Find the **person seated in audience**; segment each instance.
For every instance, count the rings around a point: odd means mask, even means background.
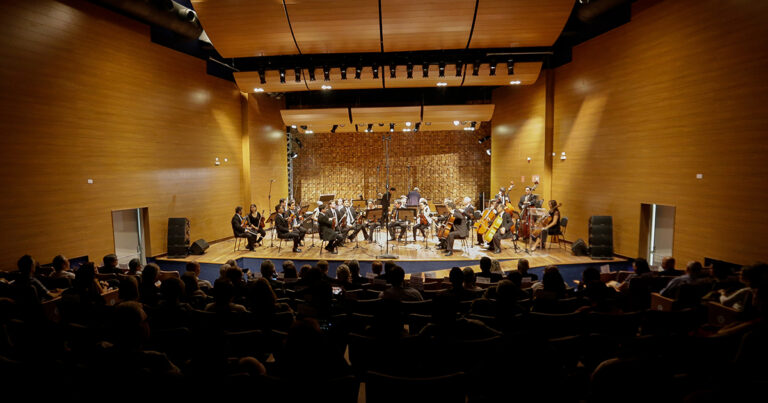
[[[70,263],[68,259],[62,255],[57,255],[53,260],[52,264],[55,271],[49,277],[53,279],[58,279],[62,278],[70,280],[75,280],[75,273],[70,270]]]
[[[139,302],[129,301],[117,305],[108,322],[108,332],[113,335],[112,339],[114,344],[102,342],[102,350],[99,355],[98,366],[104,373],[114,374],[117,378],[128,381],[134,379],[139,375],[151,376],[168,375],[181,375],[180,369],[163,353],[143,349],[143,345],[149,337],[149,326],[147,322],[147,315]]]
[[[432,307],[433,311],[431,321],[419,333],[419,337],[425,337],[430,340],[450,341],[455,340],[459,341],[464,340],[479,340],[501,335],[501,333],[489,327],[482,322],[477,320],[464,318],[458,318],[459,304],[455,298],[447,295],[436,295],[433,299]]]
[[[503,269],[502,269],[500,261],[497,259],[491,259],[491,268],[492,282],[496,282],[499,281],[505,277]]]
[[[481,272],[476,276],[479,277],[489,278],[490,283],[495,283],[499,281],[503,278],[503,274],[493,273],[491,272],[492,266],[492,262],[491,258],[485,256],[480,259],[479,265],[481,270]]]
[[[465,280],[464,273],[460,267],[455,266],[451,268],[449,275],[449,281],[451,284],[451,288],[442,291],[438,294],[454,297],[459,301],[470,301],[477,298],[477,294],[469,291],[464,287],[464,282]]]
[[[235,267],[230,267],[226,273],[226,277],[228,281],[232,284],[233,288],[233,302],[243,305],[245,302],[245,289],[246,283],[244,279],[244,274],[241,268]]]
[[[712,290],[718,291],[723,290],[726,294],[743,288],[744,284],[739,277],[735,275],[730,266],[717,264],[712,267],[713,282],[712,285]]]
[[[372,270],[372,272],[375,276],[374,279],[382,279],[386,280],[386,276],[382,274],[383,268],[383,262],[379,261],[373,261],[371,266]]]
[[[330,314],[332,302],[332,290],[331,279],[323,273],[319,267],[314,267],[309,270],[302,281],[301,287],[297,286],[296,291],[297,297],[306,301],[309,310],[307,313],[317,317],[325,317]]]
[[[160,291],[156,284],[158,280],[160,269],[155,263],[149,263],[143,268],[141,282],[139,288],[140,302],[150,306],[155,306],[159,302],[160,296]]]
[[[419,291],[413,288],[404,286],[404,278],[405,274],[403,269],[399,266],[395,266],[389,273],[389,279],[391,286],[382,292],[380,294],[380,298],[401,301],[422,301],[423,298]]]
[[[330,276],[329,275],[329,263],[325,260],[319,260],[316,265],[317,268],[320,269],[324,277],[324,279],[332,284],[335,283],[336,279]]]
[[[545,269],[541,283],[534,284],[533,291],[533,299],[534,309],[538,312],[550,312],[554,309],[554,305],[557,301],[566,297],[566,285],[562,276],[556,266],[550,266]]]
[[[210,303],[205,307],[205,311],[212,312],[221,313],[248,312],[244,305],[237,304],[232,302],[234,295],[234,287],[229,279],[217,279],[214,283],[213,293],[214,295],[214,302]]]
[[[187,262],[186,267],[186,273],[192,273],[193,276],[198,285],[198,288],[204,291],[212,289],[212,285],[209,280],[204,280],[199,278],[200,272],[200,264],[195,261],[190,261],[192,262]]]
[[[345,264],[341,264],[337,269],[337,277],[335,281],[335,284],[341,287],[343,291],[348,291],[360,289],[362,288],[358,285],[357,285],[352,282],[351,273],[348,266]]]
[[[298,278],[297,274],[297,270],[295,264],[292,260],[285,260],[282,264],[283,279],[296,279]],[[294,280],[287,280],[290,281],[296,281]]]
[[[188,327],[192,321],[192,312],[194,308],[182,299],[185,294],[184,284],[181,279],[173,278],[167,278],[161,282],[160,288],[162,297],[157,306],[152,311],[151,324],[156,327],[169,328]]]
[[[754,266],[744,266],[740,272],[740,280],[744,287],[734,291],[730,291],[721,288],[716,290],[719,297],[717,302],[740,311],[750,310],[754,305],[753,300],[757,291],[757,286],[760,280],[759,275],[759,269]]]
[[[226,263],[222,265],[221,265],[219,269],[219,277],[216,279],[221,279],[225,280],[227,279],[226,274],[229,269],[234,267]]]
[[[311,379],[315,381],[332,379],[350,374],[351,370],[344,357],[342,352],[330,345],[323,333],[317,320],[310,318],[305,318],[295,321],[289,328],[283,351],[277,358],[275,365],[275,374],[286,379]]]
[[[408,336],[408,332],[405,328],[400,303],[394,300],[383,300],[381,304],[374,314],[374,321],[364,329],[363,333],[367,336],[373,337],[383,341],[392,341],[403,338]]]
[[[303,279],[308,272],[312,267],[312,266],[308,264],[304,264],[300,269],[299,273],[298,275],[300,279]]]
[[[708,276],[704,273],[703,268],[701,263],[697,261],[690,261],[686,268],[686,274],[675,278],[670,281],[665,288],[661,290],[660,294],[665,297],[676,299],[678,291],[682,285],[697,285],[702,284],[708,281]]]
[[[576,295],[589,304],[587,309],[593,310],[597,312],[610,312],[617,308],[616,302],[617,298],[617,293],[615,289],[606,285],[601,279],[599,269],[593,266],[585,268],[582,274],[582,279],[577,288]],[[646,297],[650,298],[650,292],[648,289]],[[635,274],[639,273],[636,268]],[[650,270],[646,273],[650,275]]]
[[[528,272],[530,267],[529,266],[529,261],[523,258],[518,260],[517,267],[517,271],[521,274],[523,278],[529,278],[531,283],[532,283],[538,280],[538,275]]]
[[[103,257],[103,261],[104,265],[99,268],[99,274],[119,274],[123,272],[119,267],[118,257],[114,254],[108,254]]]
[[[49,299],[53,297],[45,286],[35,277],[35,273],[37,266],[37,262],[29,255],[23,255],[17,262],[17,267],[19,271],[17,278],[11,283],[11,292],[12,298],[19,304],[38,304],[45,299]]]
[[[360,263],[356,260],[351,260],[346,262],[346,263],[349,268],[352,282],[355,286],[360,287],[364,284],[368,284],[369,283],[368,279],[360,276]]]
[[[139,284],[137,278],[134,276],[121,276],[119,282],[118,293],[118,297],[121,302],[130,301],[139,301]]]
[[[464,279],[463,284],[463,288],[470,293],[474,294],[478,298],[480,293],[484,292],[484,289],[476,286],[476,276],[474,272],[471,267],[467,267],[463,269],[463,277]]]
[[[653,274],[650,269],[650,267],[646,259],[641,257],[639,257],[634,260],[632,264],[633,268],[633,273],[628,276],[618,287],[616,287],[618,291],[625,291],[629,289],[630,283],[633,279],[648,279],[649,282],[652,277],[653,279]]]
[[[390,278],[389,280],[389,275],[391,271],[396,265],[397,264],[393,261],[385,261],[383,267],[383,273],[380,277],[385,280],[386,280],[387,283],[391,283]],[[379,278],[378,276],[377,279]]]
[[[658,273],[663,276],[679,276],[684,274],[684,271],[676,270],[675,265],[676,262],[674,257],[670,256],[665,256],[662,260],[661,265],[662,271]]]
[[[134,258],[129,261],[129,266],[128,264],[129,269],[127,275],[135,276],[140,277],[141,275],[142,269],[143,267],[139,258]]]
[[[205,308],[207,298],[208,298],[207,294],[199,288],[198,282],[194,274],[190,272],[186,272],[181,276],[181,280],[184,284],[184,293],[181,300],[191,305],[196,309],[200,309],[201,310]]]
[[[265,279],[269,282],[272,289],[278,289],[282,290],[285,284],[277,278],[277,272],[274,264],[271,260],[267,259],[262,262],[260,269],[261,277]],[[293,261],[289,261],[288,265],[291,266],[293,265]],[[285,262],[283,265],[283,270],[285,270]]]
[[[511,280],[508,279],[504,279],[497,284],[495,288],[496,300],[496,314],[498,319],[510,318],[517,314],[525,312],[527,310],[518,302],[528,298],[528,294],[521,290],[517,284]]]
[[[250,282],[246,286],[246,306],[249,311],[262,318],[268,318],[277,313],[289,311],[293,311],[287,303],[277,303],[277,297],[268,281],[264,277]]]
[[[80,304],[99,304],[103,305],[105,301],[102,295],[103,291],[102,286],[96,278],[96,266],[94,262],[86,262],[78,268],[73,286],[62,294],[63,299]]]
[[[243,268],[238,265],[235,259],[230,259],[225,263],[231,267],[237,268],[243,271]]]

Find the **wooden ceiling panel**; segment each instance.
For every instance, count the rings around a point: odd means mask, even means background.
[[[514,73],[511,77],[507,73],[507,66],[506,62],[498,63],[495,76],[490,76],[490,64],[481,64],[477,76],[472,76],[473,64],[468,64],[463,86],[503,86],[510,85],[510,81],[520,81],[519,85],[530,85],[536,82],[540,74],[542,62],[519,62],[514,64]]]
[[[326,125],[331,126],[334,124],[349,124],[349,113],[348,108],[326,108],[322,109],[295,109],[281,110],[281,115],[286,126],[297,125],[295,126],[308,125]]]
[[[445,66],[445,77],[439,77],[439,65],[430,65],[428,77],[424,79],[421,65],[413,65],[413,78],[407,79],[407,66],[396,66],[396,79],[390,78],[390,67],[386,65],[384,69],[385,75],[385,87],[390,88],[429,87],[436,87],[438,82],[442,82],[453,87],[461,85],[462,76],[456,77],[456,71],[455,64],[450,64]]]
[[[420,121],[421,113],[421,106],[410,106],[406,107],[382,107],[360,108],[351,108],[353,124],[366,125],[369,123],[384,123],[388,131],[388,123],[393,122],[403,122],[407,121],[416,122]]]
[[[308,69],[304,69],[304,76],[307,80],[307,84],[310,90],[323,90],[322,85],[331,86],[331,90],[354,89],[369,89],[382,88],[381,74],[378,79],[373,79],[372,67],[363,67],[360,79],[355,79],[355,67],[347,67],[347,76],[346,80],[341,80],[341,70],[337,66],[329,70],[330,81],[324,81],[323,68],[315,68],[315,81],[309,81],[309,73]]]
[[[494,110],[494,104],[476,104],[474,105],[437,105],[429,106],[425,105],[423,108],[423,121],[434,124],[440,122],[452,122],[456,120],[461,121],[474,121],[479,122],[486,121],[490,121]]]
[[[283,92],[304,91],[308,90],[303,78],[300,82],[295,82],[294,70],[286,70],[286,82],[281,84],[278,70],[269,70],[265,72],[265,84],[261,84],[258,72],[253,71],[243,72],[234,72],[234,78],[241,92],[251,93],[255,92],[255,88],[260,88],[264,90],[263,92]]]
[[[552,46],[562,31],[574,5],[574,0],[484,0],[479,2],[475,26],[469,48],[491,48]]]
[[[303,54],[339,53],[380,52],[380,42],[378,0],[295,0],[287,3],[288,13],[296,40]]]
[[[298,54],[281,1],[225,0],[192,0],[192,4],[207,35],[221,56],[227,58]]]
[[[464,49],[467,44],[474,14],[475,0],[424,0],[420,1],[406,0],[389,0],[381,2],[382,31],[384,51],[388,52],[445,49]]]

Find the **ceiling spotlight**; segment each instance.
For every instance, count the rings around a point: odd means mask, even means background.
[[[507,62],[507,74],[510,76],[514,75],[514,61],[511,59],[510,58]]]
[[[439,65],[439,77],[444,77],[445,75],[445,64],[444,62],[440,62]]]
[[[297,144],[300,147],[298,148],[303,148],[303,145],[300,139],[296,138],[294,140]]]
[[[313,130],[306,130],[305,133],[308,134],[312,134],[314,133]]]
[[[330,81],[330,68],[327,66],[323,66],[323,71],[324,81]]]
[[[377,65],[373,65],[372,67],[373,77],[374,79],[378,79],[379,77],[379,66]]]
[[[306,125],[302,125],[300,126],[302,130],[307,130],[308,126]]]
[[[477,123],[478,122],[475,121],[471,122],[471,129],[474,130],[476,129],[476,125]]]
[[[294,67],[295,82],[299,83],[300,81],[301,83],[301,68],[297,67],[295,69]]]
[[[392,63],[389,67],[390,74],[390,78],[393,79],[397,78],[396,77],[396,64]]]
[[[486,141],[490,140],[490,136],[485,136],[485,137],[478,139],[478,143],[481,144],[485,142]]]
[[[412,126],[411,125],[411,123],[412,122],[409,121],[405,122],[405,125],[408,127]]]
[[[478,76],[479,74],[480,63],[479,61],[475,61],[473,64],[473,68],[472,75],[474,76]]]
[[[413,77],[413,64],[410,62],[408,62],[407,67],[407,79],[412,79]]]
[[[422,64],[422,74],[423,78],[428,78],[429,70],[429,64],[425,62],[425,63]]]
[[[418,132],[420,130],[421,122],[417,122],[415,125],[414,130],[414,132]]]
[[[326,90],[330,90],[332,87],[329,85],[323,85],[322,84],[321,89]]]
[[[264,89],[262,88],[257,88],[259,87],[255,88],[254,87],[254,91],[255,93],[264,92]]]
[[[358,81],[361,77],[362,66],[358,65],[356,68],[355,73],[355,79],[358,79]]]
[[[496,67],[497,63],[495,61],[491,61],[489,64],[490,71],[489,75],[491,76],[495,76],[496,74]]]
[[[295,129],[298,127],[295,125],[291,125],[291,128]]]
[[[486,151],[487,155],[489,155],[490,157],[491,153],[491,149],[486,149]]]
[[[466,131],[473,131],[474,129],[470,127],[464,127],[463,130]]]
[[[431,122],[425,122],[425,125],[429,126],[430,124],[431,126]]]
[[[331,133],[335,133],[338,127],[339,126],[335,124],[332,126]]]
[[[264,68],[259,68],[258,71],[259,79],[261,84],[266,84],[265,73]]]
[[[310,81],[315,81],[315,68],[313,67],[308,68],[309,72]]]
[[[292,159],[294,159],[298,157],[298,154],[295,152],[291,152],[293,153],[290,153],[289,157]]]
[[[370,122],[367,126],[366,132],[372,132],[373,130],[373,124],[371,123]]]
[[[511,83],[509,84],[513,85],[517,85],[521,84],[521,81],[519,80],[514,80],[509,82]]]
[[[347,78],[347,69],[345,65],[342,65],[340,69],[341,73],[341,78],[342,80],[346,80]]]
[[[448,83],[446,82],[438,82],[436,85],[440,87],[443,87],[448,85]]]
[[[389,130],[390,132],[394,132],[394,128],[395,124],[394,123],[390,123],[389,125],[390,129]]]
[[[279,71],[280,79],[280,83],[283,84],[286,82],[285,75],[285,69],[280,69]]]
[[[456,68],[456,77],[460,77],[462,74],[463,63],[460,60],[455,64]]]
[[[454,120],[453,122],[454,126],[456,126],[460,125],[461,122],[457,120]]]
[[[384,123],[378,123],[379,126],[382,127],[384,126]]]

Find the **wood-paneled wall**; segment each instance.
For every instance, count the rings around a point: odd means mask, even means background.
[[[248,94],[248,124],[250,139],[250,169],[251,175],[250,184],[252,201],[245,204],[255,203],[260,211],[265,210],[266,214],[274,210],[274,206],[280,198],[285,198],[288,194],[287,149],[285,128],[279,111],[284,108],[284,100],[277,100],[263,94],[256,95]],[[268,202],[270,193],[270,184],[271,182],[271,203]]]
[[[675,1],[642,1],[635,3],[631,22],[574,48],[573,61],[555,70],[554,105],[554,153],[552,196],[563,203],[562,214],[570,218],[567,239],[587,238],[589,215],[611,215],[614,219],[614,243],[617,254],[638,256],[641,202],[676,206],[673,253],[683,265],[689,260],[709,257],[745,264],[768,258],[762,234],[768,231],[768,217],[763,210],[768,201],[765,179],[768,175],[766,129],[768,122],[765,106],[768,102],[768,27],[763,16],[768,15],[767,2],[724,2],[683,0]],[[519,98],[505,100],[505,91],[499,91],[494,98],[497,110],[510,109]],[[494,144],[501,135],[494,116]],[[558,157],[563,150],[568,158],[563,162]],[[543,108],[537,104],[523,109]]]
[[[500,187],[508,188],[511,180],[516,184],[510,195],[511,199],[516,200],[524,193],[524,187],[532,184],[532,176],[539,175],[541,184],[534,193],[540,194],[545,198],[549,197],[548,192],[544,193],[549,187],[545,185],[545,117],[546,77],[542,74],[537,82],[530,86],[510,86],[497,89],[493,94],[493,99],[496,106],[492,122],[492,148],[490,177],[493,194],[497,193]]]
[[[165,253],[168,217],[189,217],[193,239],[217,240],[232,235],[229,223],[235,205],[243,203],[241,180],[243,131],[240,94],[234,84],[205,74],[205,62],[151,43],[147,26],[85,1],[11,1],[0,14],[0,33],[7,43],[0,50],[0,157],[1,164],[0,185],[5,195],[0,201],[0,268],[11,268],[19,256],[28,252],[45,263],[60,252],[68,256],[88,255],[98,262],[104,254],[114,251],[111,210],[149,207],[149,255]],[[219,167],[214,166],[216,156],[223,162]]]
[[[421,195],[434,202],[441,202],[445,197],[456,198],[468,196],[475,200],[481,192],[489,192],[490,157],[484,151],[489,147],[489,143],[479,144],[477,140],[490,134],[489,124],[483,123],[474,131],[444,131],[408,133],[394,132],[389,148],[390,166],[390,185],[396,188],[395,196],[407,194],[410,187],[419,187]],[[313,204],[321,194],[335,193],[340,197],[356,199],[361,193],[366,198],[373,198],[385,188],[385,174],[384,147],[381,133],[317,133],[302,136],[303,148],[298,151],[299,156],[294,160],[295,199]]]

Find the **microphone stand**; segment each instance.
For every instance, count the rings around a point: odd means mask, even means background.
[[[270,247],[274,247],[274,242],[275,232],[276,230],[274,221],[273,220],[271,231],[272,232],[271,239],[271,243]],[[274,179],[270,179],[269,191],[268,196],[268,205],[271,209],[272,208],[271,203],[271,192],[272,184],[274,181]]]
[[[391,195],[389,195],[389,187],[390,189],[389,181],[390,167],[388,155],[389,141],[391,141],[391,135],[383,134],[382,139],[384,144],[385,154],[386,178],[386,186],[387,198],[391,204]],[[385,228],[385,232],[387,233],[386,240],[386,250],[385,254],[375,257],[378,259],[398,259],[398,256],[389,254],[389,238],[388,229]],[[386,214],[387,220],[384,220],[384,225],[387,225],[389,220],[388,211],[382,213]]]

